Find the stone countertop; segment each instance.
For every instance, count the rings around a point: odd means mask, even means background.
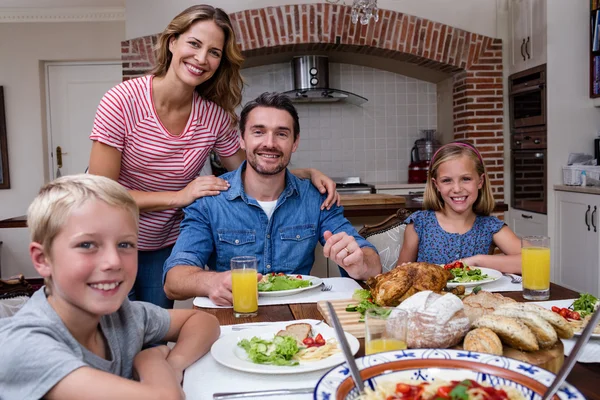
[[[554,189],[560,191],[575,192],[580,193],[600,195],[600,187],[585,186],[581,186],[559,185],[554,185]]]

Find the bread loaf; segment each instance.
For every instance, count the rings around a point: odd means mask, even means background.
[[[463,345],[464,350],[479,352],[497,355],[503,355],[503,347],[498,335],[488,328],[477,328],[467,333]]]
[[[488,328],[495,332],[500,338],[504,342],[515,349],[527,351],[535,351],[539,350],[539,345],[535,336],[531,330],[523,323],[517,319],[498,315],[485,315],[474,321],[476,322],[472,325],[478,328]]]
[[[458,344],[469,330],[470,322],[464,312],[461,300],[454,295],[449,293],[442,295],[429,291],[423,291],[415,294],[400,304],[398,308],[408,312],[407,331],[407,347],[412,348],[447,348]]]
[[[513,318],[516,318],[525,324],[534,334],[541,349],[545,349],[553,347],[558,340],[557,332],[555,330],[549,323],[536,313],[527,311],[518,310],[514,308],[506,307],[501,307],[495,311],[493,315],[500,315]]]
[[[525,303],[512,303],[501,306],[501,308],[506,307],[510,309],[514,309],[520,312],[533,312],[537,314],[552,325],[559,337],[563,339],[568,339],[574,336],[574,332],[573,328],[565,318],[554,312],[535,304]]]
[[[471,294],[463,298],[463,302],[466,315],[467,315],[472,323],[480,317],[484,315],[492,313],[503,304],[511,303],[515,303],[517,302],[513,299],[505,297],[497,293],[493,293],[481,290],[476,294]]]

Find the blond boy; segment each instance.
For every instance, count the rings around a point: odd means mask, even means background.
[[[184,397],[181,387],[183,370],[206,353],[219,334],[219,324],[212,315],[192,310],[166,310],[148,303],[128,301],[127,296],[135,280],[137,268],[138,209],[132,197],[117,183],[107,178],[91,175],[77,175],[60,178],[44,186],[28,209],[28,223],[31,233],[30,255],[37,272],[45,278],[46,286],[34,294],[25,306],[13,317],[0,320],[0,399],[178,399]],[[177,341],[172,351],[164,345],[141,350],[145,346],[162,341]]]

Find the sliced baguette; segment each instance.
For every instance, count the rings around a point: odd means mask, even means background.
[[[535,304],[527,303],[507,303],[509,304],[504,304],[499,308],[515,309],[519,311],[533,312],[537,314],[553,326],[559,337],[563,339],[568,339],[574,336],[573,328],[565,318],[554,312]]]
[[[534,334],[541,349],[546,349],[554,346],[558,340],[557,333],[551,324],[549,323],[538,314],[534,312],[518,310],[514,308],[501,307],[494,312],[493,315],[499,315],[514,318],[516,318],[525,324]]]
[[[489,328],[499,336],[502,341],[510,346],[519,350],[530,351],[535,351],[539,350],[539,345],[535,336],[533,333],[525,324],[518,320],[513,318],[497,315],[485,315],[474,321],[476,322],[472,325],[477,328]]]
[[[497,334],[488,328],[477,328],[467,333],[464,340],[463,347],[464,350],[479,352],[497,355],[503,355],[503,347],[500,339]]]

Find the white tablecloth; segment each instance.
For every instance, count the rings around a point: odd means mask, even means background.
[[[216,362],[213,356],[209,353],[185,370],[183,388],[187,400],[211,400],[213,394],[219,392],[231,392],[315,387],[319,379],[327,370],[306,373],[286,375],[276,375],[247,373],[231,369]],[[242,324],[237,326],[269,325],[281,329],[290,324],[290,321],[268,323]],[[285,400],[308,400],[313,398],[313,394],[285,395]],[[221,336],[232,334],[232,326],[221,326]],[[299,320],[294,323],[306,322],[315,324],[318,320]],[[268,397],[274,399],[276,397]]]
[[[315,303],[322,300],[327,300],[350,299],[356,289],[361,289],[360,285],[354,280],[350,278],[323,278],[323,285],[332,285],[331,291],[321,291],[321,286],[298,293],[294,295],[277,297],[265,297],[259,296],[258,306],[271,305],[308,303]],[[208,297],[196,297],[193,302],[194,306],[205,308],[231,308],[231,306],[227,307],[219,306],[215,305]]]
[[[596,363],[600,362],[600,339],[591,338],[584,348],[581,352],[577,360],[578,362],[587,363]],[[577,299],[569,299],[567,300],[558,300],[533,302],[550,310],[553,305],[561,308],[568,307]],[[578,337],[577,335],[571,339],[562,339],[564,346],[565,355],[569,355],[573,348]]]
[[[504,275],[494,282],[481,285],[482,290],[493,292],[521,291],[523,290],[522,283],[512,283],[510,277]],[[469,287],[471,288],[467,288],[466,292],[469,293],[472,291],[473,287]]]

